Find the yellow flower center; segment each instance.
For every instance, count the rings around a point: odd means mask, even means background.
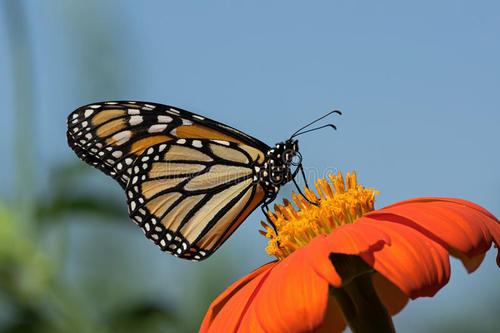
[[[270,240],[266,249],[266,253],[276,256],[280,261],[297,249],[308,244],[310,240],[319,235],[331,233],[333,229],[341,225],[355,222],[360,217],[367,212],[374,210],[374,197],[379,193],[372,188],[367,189],[357,183],[355,171],[352,174],[348,173],[345,181],[340,171],[337,176],[329,174],[331,184],[324,178],[316,180],[315,184],[319,197],[311,190],[305,188],[306,200],[303,196],[293,193],[293,200],[297,206],[298,210],[285,198],[283,204],[274,206],[276,213],[269,212],[269,218],[276,227],[278,233],[270,226],[263,222],[262,224],[266,231],[259,231]]]

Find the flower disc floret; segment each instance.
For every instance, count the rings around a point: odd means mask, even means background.
[[[276,231],[270,226],[263,222],[263,227],[267,230],[263,234],[270,239],[266,252],[281,260],[297,249],[306,245],[318,235],[331,233],[336,227],[354,222],[366,213],[374,210],[374,197],[379,193],[372,188],[368,189],[357,183],[355,171],[347,174],[346,178],[339,172],[337,176],[329,175],[331,184],[325,178],[314,181],[317,194],[305,187],[305,196],[293,194],[293,201],[299,209],[296,209],[286,198],[281,205],[275,205],[275,214],[269,211],[269,218],[276,228]]]

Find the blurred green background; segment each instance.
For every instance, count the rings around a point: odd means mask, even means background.
[[[65,143],[65,117],[80,105],[105,100],[136,99],[175,105],[229,124],[272,144],[285,139],[297,128],[332,109],[342,109],[344,116],[332,120],[340,130],[317,132],[301,138],[301,149],[309,181],[337,170],[358,172],[360,183],[381,191],[376,207],[417,196],[449,196],[472,200],[500,217],[499,141],[500,103],[498,96],[500,85],[500,5],[494,1],[454,1],[406,3],[387,1],[374,3],[354,1],[257,1],[242,3],[227,1],[89,1],[59,0],[35,1],[0,0],[0,97],[3,102],[0,141],[0,323],[1,332],[196,332],[210,302],[233,281],[272,259],[265,252],[266,240],[257,233],[262,214],[256,211],[217,253],[202,263],[185,262],[160,252],[127,217],[124,193],[114,181],[78,160]],[[451,282],[433,298],[414,300],[394,320],[399,332],[499,332],[500,274],[495,262],[495,251],[490,251],[478,271],[470,275],[453,259]],[[292,186],[282,189],[282,196],[290,197]]]

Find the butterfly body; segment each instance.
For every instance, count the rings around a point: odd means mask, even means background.
[[[181,109],[161,104],[138,102],[104,102],[81,107],[69,115],[67,138],[70,146],[80,158],[114,178],[125,189],[130,217],[142,229],[146,236],[162,249],[184,259],[201,260],[212,254],[235,230],[253,210],[274,200],[280,187],[294,178],[297,170],[292,171],[294,157],[298,154],[298,141],[290,139],[270,147],[257,139],[226,125]]]

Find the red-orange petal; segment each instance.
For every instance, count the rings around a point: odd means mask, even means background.
[[[260,288],[271,270],[278,262],[271,262],[261,267],[234,283],[213,301],[209,308],[200,328],[200,332],[233,332],[240,325],[242,317],[245,313],[248,306],[255,299],[255,294]]]
[[[494,215],[481,206],[472,202],[462,199],[455,198],[437,197],[423,197],[419,198],[415,198],[401,201],[390,205],[384,208],[389,208],[394,206],[398,206],[404,204],[418,202],[434,202],[438,201],[451,202],[464,205],[477,210],[486,215],[492,219],[500,222]]]
[[[371,222],[390,236],[392,243],[378,251],[362,253],[360,256],[369,264],[397,286],[412,299],[422,296],[432,296],[449,281],[450,271],[448,252],[444,247],[416,230],[403,224],[400,216],[386,214],[384,220],[363,216],[360,220]]]
[[[480,206],[466,200],[447,198],[417,198],[400,202],[365,215],[377,219],[385,219],[383,214],[392,214],[404,218],[398,222],[414,227],[431,238],[452,248],[453,253],[459,252],[465,254],[469,259],[476,258],[476,262],[462,260],[468,270],[472,270],[478,261],[477,256],[488,251],[493,241],[497,246],[500,242],[500,222],[490,213]],[[497,256],[497,263],[500,267],[500,251]]]
[[[331,262],[329,258],[329,253],[337,253],[357,255],[363,252],[380,250],[386,244],[390,244],[390,237],[384,232],[371,223],[357,222],[356,223],[343,225],[333,230],[331,234],[316,236],[304,249],[306,258],[308,262],[319,276],[326,280],[331,286],[340,287],[342,283],[341,279]]]
[[[329,301],[328,288],[328,282],[318,275],[307,261],[305,248],[301,248],[280,262],[273,262],[265,265],[232,285],[212,303],[201,327],[200,332],[318,332],[324,330],[331,332],[342,332],[346,325],[335,302]]]
[[[316,274],[307,261],[305,255],[305,248],[300,248],[277,264],[270,273],[249,310],[249,314],[242,320],[242,327],[247,325],[253,320],[257,319],[266,332],[311,332],[320,328],[323,322],[327,306],[328,294],[328,282]]]

